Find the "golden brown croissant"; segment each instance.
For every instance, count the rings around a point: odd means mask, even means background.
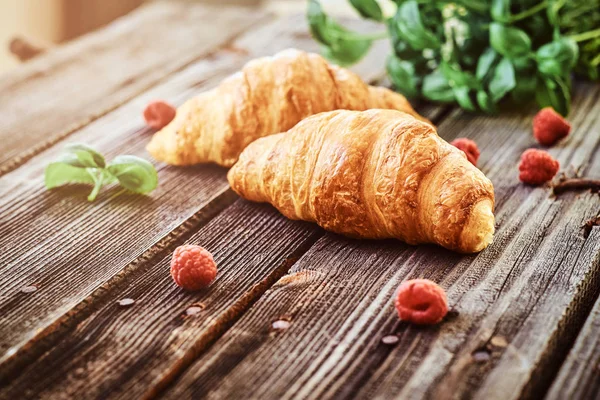
[[[326,229],[355,238],[398,238],[410,244],[436,243],[449,249],[465,253],[479,252],[491,242],[494,230],[494,194],[492,184],[481,171],[468,162],[465,154],[440,138],[433,127],[402,112],[376,109],[362,112],[341,110],[323,113],[307,118],[287,132],[259,139],[248,146],[228,174],[228,180],[233,189],[244,198],[254,201],[271,203],[288,218],[315,222]]]
[[[413,110],[406,98],[387,89],[367,85],[354,73],[327,63],[320,55],[290,49],[269,57],[256,59],[245,65],[243,70],[224,80],[219,86],[188,101],[178,109],[174,120],[154,136],[147,149],[155,159],[176,165],[187,165],[212,162],[225,166],[233,165],[244,148],[257,138],[288,130],[305,117],[321,112],[339,109],[364,110],[371,108],[389,108],[407,112],[426,121]]]

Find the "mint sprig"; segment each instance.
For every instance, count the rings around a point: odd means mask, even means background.
[[[121,155],[114,158],[111,162],[107,164],[103,155],[91,147],[84,144],[71,144],[65,147],[65,153],[57,160],[46,167],[45,174],[45,184],[48,190],[69,183],[86,184],[93,185],[93,189],[88,197],[88,201],[94,201],[103,185],[117,182],[126,189],[135,193],[146,194],[154,190],[158,184],[158,175],[153,165],[144,159],[130,155]]]

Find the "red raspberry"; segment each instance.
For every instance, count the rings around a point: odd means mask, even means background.
[[[561,139],[565,137],[570,133],[571,127],[568,121],[559,114],[551,107],[546,107],[539,111],[533,119],[533,130],[534,136],[539,143],[545,146],[552,146]]]
[[[395,306],[400,319],[417,324],[435,324],[441,321],[448,311],[447,298],[444,290],[434,282],[426,279],[414,279],[402,283],[398,289],[395,301]]]
[[[480,152],[477,145],[474,141],[467,138],[457,138],[451,142],[451,146],[452,145],[463,151],[466,155],[469,162],[476,166],[480,155]]]
[[[217,269],[213,257],[208,251],[201,247],[196,245],[183,245],[175,249],[171,262],[170,272],[173,279],[177,285],[187,290],[194,291],[208,286],[215,278],[217,273]]]
[[[147,105],[144,111],[144,117],[147,124],[152,128],[157,129],[161,129],[170,123],[175,117],[176,113],[176,109],[169,104],[163,101],[153,101]]]
[[[539,185],[551,180],[559,170],[560,166],[559,162],[553,158],[550,154],[543,150],[529,149],[522,154],[519,169],[520,173],[519,178],[522,182],[532,185]]]

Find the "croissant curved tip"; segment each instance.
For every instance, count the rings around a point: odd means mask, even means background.
[[[461,251],[465,253],[475,253],[483,250],[492,242],[495,228],[495,221],[493,213],[493,203],[491,199],[486,199],[475,204],[471,211],[468,221],[464,228],[460,239]]]

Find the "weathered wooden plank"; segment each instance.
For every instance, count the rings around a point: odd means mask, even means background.
[[[600,231],[596,228],[586,240],[579,227],[600,208],[600,199],[591,193],[550,198],[548,188],[531,188],[518,183],[516,168],[521,152],[534,144],[530,131],[531,115],[467,116],[458,111],[439,126],[440,134],[448,139],[461,135],[476,139],[482,151],[481,167],[495,184],[497,199],[497,232],[494,243],[479,255],[463,257],[430,245],[414,248],[395,242],[355,242],[328,234],[317,242],[271,290],[198,360],[166,394],[166,398],[234,398],[238,396],[257,398],[470,398],[495,399],[539,398],[549,385],[589,307],[598,294],[600,275]],[[599,87],[583,84],[578,89],[571,118],[575,129],[569,140],[549,150],[566,166],[591,162],[586,172],[600,171],[600,120]],[[392,302],[394,291],[402,280],[420,277],[433,279],[446,288],[453,311],[441,325],[430,328],[419,328],[397,321]],[[274,333],[269,329],[274,319],[289,320],[290,328]],[[380,342],[383,336],[396,334],[400,341],[393,347]]]
[[[0,345],[3,363],[0,367],[0,376],[10,375],[39,355],[58,336],[88,316],[106,295],[104,291],[112,289],[154,254],[155,247],[160,251],[168,244],[191,231],[215,212],[204,212],[208,203],[218,210],[230,203],[233,198],[225,180],[225,169],[208,166],[183,169],[159,166],[161,186],[148,198],[114,196],[116,189],[101,195],[95,204],[85,202],[85,189],[72,187],[48,192],[42,188],[43,167],[58,155],[60,149],[52,148],[35,157],[22,167],[0,178],[0,187],[2,191],[0,219],[0,289],[4,294],[0,299]],[[294,17],[267,25],[241,37],[230,46],[194,64],[160,86],[144,94],[72,135],[67,141],[85,141],[111,157],[118,153],[144,154],[143,147],[149,138],[149,131],[143,127],[140,114],[147,101],[153,98],[164,98],[177,105],[191,95],[216,85],[225,75],[238,69],[250,58],[270,54],[291,46],[314,51],[316,46],[307,34],[304,17]],[[372,56],[354,69],[367,80],[381,75],[381,59],[388,46],[382,45],[374,49]],[[18,292],[21,288],[33,284],[38,286],[37,292],[26,294]],[[173,239],[170,231],[181,224]]]
[[[152,2],[106,28],[51,51],[0,79],[0,108],[4,112],[0,123],[0,138],[3,150],[0,154],[0,175],[9,171],[91,121],[105,114],[156,84],[167,76],[214,50],[251,26],[266,22],[268,18],[262,13],[239,8],[210,7],[191,3],[171,2]]]
[[[0,389],[0,398],[55,398],[66,392],[71,397],[84,398],[142,398],[163,380],[167,380],[192,358],[252,304],[253,300],[286,272],[296,251],[305,251],[322,232],[309,224],[290,221],[283,218],[271,207],[259,206],[239,200],[192,236],[187,242],[204,246],[213,253],[219,269],[218,277],[209,289],[193,293],[183,291],[174,284],[169,273],[170,253],[127,278],[128,284],[116,297],[104,303],[100,309],[30,367],[23,370],[19,378],[4,390]],[[120,298],[133,298],[136,304],[128,308],[121,307],[115,302]],[[186,310],[190,310],[193,315],[187,315]]]
[[[584,326],[579,334],[576,342],[574,346],[571,350],[557,377],[551,387],[546,399],[551,400],[560,400],[564,399],[579,400],[600,399],[600,298],[598,298],[591,313],[588,317]]]

